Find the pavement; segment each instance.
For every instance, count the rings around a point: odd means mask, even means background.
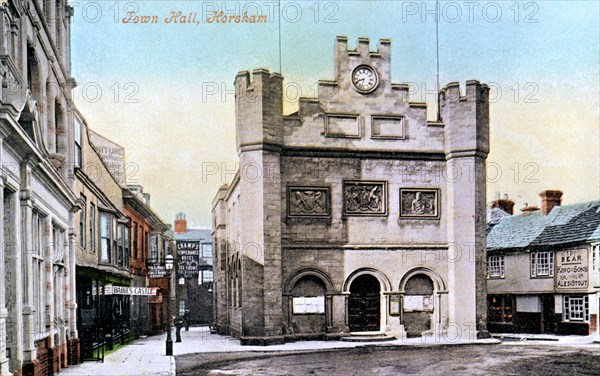
[[[576,345],[590,344],[597,340],[597,336],[568,336],[501,334],[494,335],[494,339],[473,340],[448,338],[443,335],[403,339],[378,343],[369,342],[307,341],[289,342],[281,345],[265,346],[242,346],[236,338],[209,333],[208,327],[190,327],[189,331],[181,331],[182,343],[174,343],[173,351],[175,356],[194,353],[227,352],[243,352],[288,351],[332,349],[338,349],[365,346],[416,346],[462,344],[474,343],[479,344],[491,344],[500,342],[497,338],[519,342],[525,341],[539,344],[542,340],[544,344]],[[89,361],[60,371],[59,376],[175,376],[176,372],[175,357],[165,355],[165,348],[166,334],[139,339],[130,345],[125,346],[106,356],[104,362]],[[175,332],[172,337],[175,341]]]

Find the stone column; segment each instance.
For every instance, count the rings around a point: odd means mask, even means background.
[[[6,301],[5,290],[7,284],[3,283],[4,287],[0,288],[0,376],[7,376],[12,374],[9,371],[9,364],[6,352],[7,343],[6,322],[8,311],[6,308]],[[3,242],[0,246],[0,281],[5,282],[5,243]],[[0,213],[4,216],[4,175],[0,180]],[[4,220],[0,222],[0,240],[4,240]]]
[[[53,265],[56,243],[52,226],[52,218],[48,215],[44,220],[45,243],[42,250],[44,259],[44,266],[46,274],[46,286],[45,290],[46,294],[46,306],[48,320],[47,324],[49,329],[49,334],[48,349],[51,349],[58,345],[54,340],[54,331],[59,328],[55,326],[54,295],[57,293],[55,283],[55,271]]]
[[[21,172],[20,209],[21,218],[20,222],[21,234],[21,252],[22,256],[20,270],[24,274],[24,278],[18,278],[17,283],[25,282],[22,286],[22,295],[23,343],[23,360],[27,363],[31,363],[37,358],[37,354],[35,344],[35,333],[33,319],[33,288],[32,277],[33,273],[32,256],[33,249],[32,228],[32,212],[33,206],[30,188],[30,183],[32,168],[32,164],[28,159],[21,164]]]
[[[23,333],[21,329],[23,325],[22,318],[22,304],[21,306],[23,288],[22,283],[22,270],[19,221],[17,194],[12,194],[8,197],[4,197],[3,206],[3,215],[4,219],[3,224],[4,263],[1,265],[5,267],[4,274],[6,291],[5,292],[5,306],[8,312],[6,319],[6,342],[7,348],[10,348],[10,369],[19,370],[22,368],[23,358],[22,349]]]
[[[69,228],[68,233],[68,247],[66,251],[66,258],[65,262],[67,267],[67,274],[68,278],[67,285],[67,299],[66,304],[68,311],[69,335],[70,339],[74,339],[78,338],[77,325],[77,310],[76,283],[76,272],[75,239],[76,237],[74,228]],[[74,223],[75,212],[71,211],[69,214],[69,223],[72,224]]]

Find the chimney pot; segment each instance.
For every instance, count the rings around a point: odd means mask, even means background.
[[[179,234],[188,232],[187,231],[187,221],[185,217],[184,213],[179,213],[176,215],[176,219],[174,222],[174,231]]]
[[[513,214],[515,202],[509,199],[496,199],[492,204],[492,208],[498,208],[511,215]]]
[[[544,190],[539,195],[541,198],[541,209],[543,215],[547,215],[551,212],[554,207],[561,205],[561,199],[563,192],[556,190]]]

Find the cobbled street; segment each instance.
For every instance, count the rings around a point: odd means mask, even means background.
[[[317,352],[260,352],[189,354],[176,357],[177,375],[185,376],[218,375],[328,375],[425,375],[429,376],[438,375],[600,375],[600,345],[574,346],[567,347],[554,345],[534,345],[515,343],[504,343],[496,345],[474,345],[425,347],[421,346],[386,348],[375,346],[348,349],[324,350]]]

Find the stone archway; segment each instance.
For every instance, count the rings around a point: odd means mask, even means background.
[[[420,336],[422,332],[427,331],[432,329],[432,318],[434,310],[434,284],[431,278],[424,274],[415,274],[406,281],[403,312],[405,330],[408,336]]]
[[[284,314],[287,318],[286,329],[288,333],[307,334],[319,334],[326,333],[332,324],[331,312],[333,288],[333,285],[329,276],[320,270],[312,268],[306,268],[298,271],[291,276],[287,282],[284,289]]]
[[[362,274],[353,279],[350,285],[350,294],[348,300],[348,325],[351,332],[380,331],[381,313],[381,286],[379,280],[374,276],[370,274]]]

